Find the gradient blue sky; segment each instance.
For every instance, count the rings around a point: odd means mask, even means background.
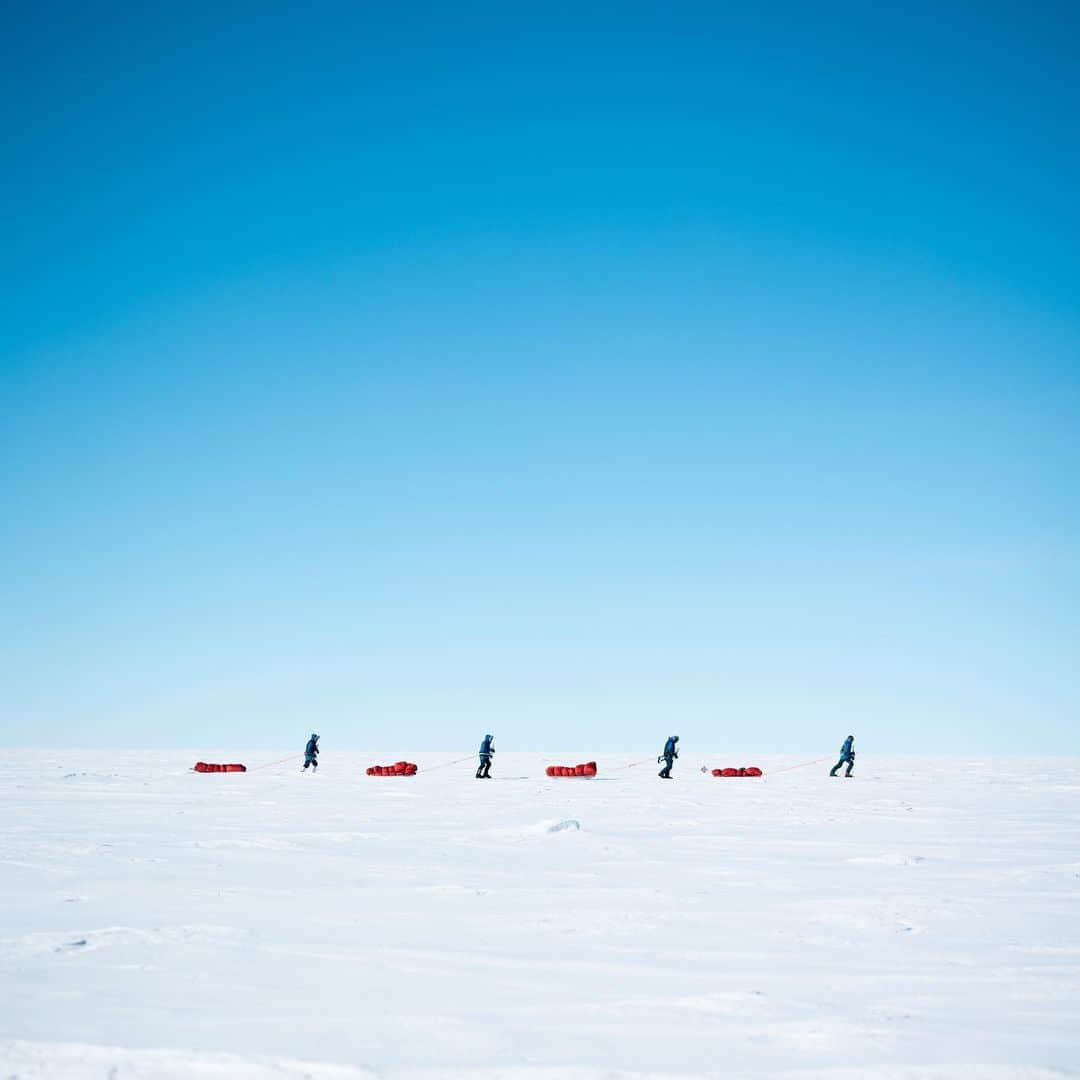
[[[675,729],[689,747],[832,752],[850,729],[863,751],[1080,752],[1080,8],[1066,4],[488,5],[11,5],[0,9],[0,742],[42,745],[298,746],[312,727],[332,746],[471,748],[490,729],[502,748],[655,748]]]

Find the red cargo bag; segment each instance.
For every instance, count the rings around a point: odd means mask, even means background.
[[[575,766],[562,766],[558,765],[548,766],[545,771],[547,776],[552,777],[572,777],[577,776],[588,777],[597,775],[597,767],[596,762],[580,763]]]
[[[405,761],[401,761],[391,765],[383,766],[379,765],[368,767],[365,773],[370,776],[411,776],[416,774],[418,770],[418,766],[414,763]]]

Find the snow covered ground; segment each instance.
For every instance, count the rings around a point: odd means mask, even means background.
[[[1080,1069],[1080,761],[890,760],[861,753],[855,780],[828,779],[828,763],[755,780],[706,778],[698,765],[761,764],[769,773],[800,758],[733,761],[730,755],[682,756],[673,784],[657,780],[655,766],[613,770],[649,754],[601,756],[597,780],[545,780],[543,764],[583,760],[583,755],[497,755],[495,782],[475,782],[470,763],[423,772],[461,754],[411,754],[423,769],[416,778],[366,778],[362,766],[394,757],[327,750],[318,776],[302,775],[296,761],[240,775],[194,775],[191,753],[11,752],[0,769],[0,1077],[500,1076],[529,1078],[634,1076],[998,1078],[1077,1076]],[[250,767],[283,755],[245,756]]]

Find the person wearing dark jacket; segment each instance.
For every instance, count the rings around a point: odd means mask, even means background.
[[[842,747],[839,761],[830,771],[830,776],[836,776],[837,772],[845,763],[847,767],[845,774],[846,777],[851,777],[855,759],[855,754],[853,749],[854,735],[849,735],[845,740]]]
[[[674,760],[678,758],[678,754],[676,745],[679,740],[678,735],[669,737],[665,745],[662,755],[657,759],[658,763],[662,760],[664,761],[664,767],[658,774],[660,778],[667,779],[671,779],[671,772]]]
[[[476,778],[490,778],[490,771],[492,758],[494,754],[493,743],[493,736],[490,734],[486,734],[480,746],[479,755],[479,765],[476,774]]]
[[[318,745],[319,737],[317,733],[312,733],[306,745],[305,752],[305,761],[303,767],[305,771],[310,765],[313,770],[317,770],[318,763],[317,758],[319,751]]]

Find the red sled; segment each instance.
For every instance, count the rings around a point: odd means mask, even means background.
[[[414,763],[405,761],[401,761],[392,765],[384,766],[371,766],[366,769],[366,775],[371,776],[411,776],[416,774],[418,770],[418,766]]]
[[[562,777],[579,776],[592,777],[597,775],[597,764],[594,760],[593,762],[583,763],[572,767],[555,765],[548,766],[545,771],[548,777]]]
[[[245,765],[237,763],[223,764],[200,762],[195,763],[194,771],[201,773],[246,772],[247,770]]]
[[[711,770],[714,777],[759,777],[763,775],[763,771],[759,767],[751,766],[752,767],[715,769]]]

